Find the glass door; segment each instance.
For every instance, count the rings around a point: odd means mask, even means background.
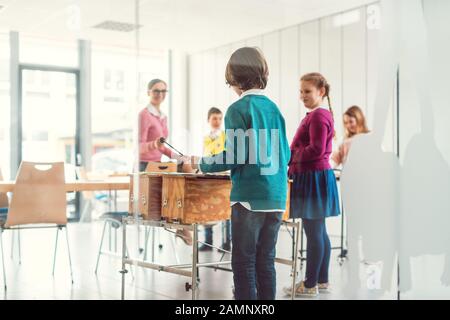
[[[20,160],[36,162],[56,162],[61,161],[65,162],[66,180],[75,180],[75,166],[80,165],[77,160],[79,152],[79,135],[77,121],[79,112],[78,85],[78,72],[48,68],[30,67],[22,67],[20,75],[21,91],[21,133]],[[69,220],[78,219],[79,205],[78,196],[74,194],[67,194],[67,213]]]

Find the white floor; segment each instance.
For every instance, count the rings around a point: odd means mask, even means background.
[[[13,258],[11,258],[11,243],[13,234],[17,236],[15,231],[4,231],[3,242],[6,270],[7,290],[0,290],[0,299],[121,299],[121,276],[119,272],[121,268],[120,260],[107,256],[101,258],[98,274],[94,273],[96,258],[103,226],[103,222],[92,223],[71,223],[68,227],[73,269],[73,285],[71,282],[65,234],[64,230],[60,234],[55,275],[52,276],[52,262],[56,231],[51,229],[21,231],[21,262],[19,266],[17,239],[14,243]],[[191,292],[185,291],[185,283],[191,280],[187,277],[139,268],[134,268],[134,280],[129,272],[126,277],[125,299],[191,299]],[[232,273],[203,268],[200,271],[200,284],[198,292],[198,299],[232,300]],[[334,251],[330,268],[333,293],[320,295],[317,299],[348,299],[343,290],[343,285],[346,280],[346,263],[340,266],[337,259],[338,251]],[[155,259],[170,264],[176,264],[170,233],[160,231],[160,241],[156,236],[156,242],[163,245],[163,249],[155,248]],[[277,264],[277,299],[290,299],[282,293],[282,288],[290,284],[290,267]],[[291,238],[284,227],[280,232],[277,250],[277,257],[291,258]],[[181,263],[189,263],[191,258],[191,249],[179,240],[175,244]],[[137,233],[134,227],[129,227],[128,237],[131,256],[137,256],[136,244]],[[395,292],[381,296],[371,291],[358,293],[358,298],[395,299]],[[200,261],[216,260],[220,255],[215,251],[200,254]],[[219,226],[215,226],[215,243],[220,243],[220,233]],[[333,246],[339,246],[339,237],[332,236]],[[119,229],[117,246],[120,253],[121,241],[121,232]],[[108,249],[109,239],[105,237],[104,249]],[[0,284],[4,283],[0,273]],[[114,241],[112,241],[112,249],[114,249]],[[143,231],[141,240],[143,244]]]

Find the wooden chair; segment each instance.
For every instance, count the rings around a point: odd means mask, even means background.
[[[6,193],[0,193],[0,224],[5,222],[8,214],[9,208],[9,201],[8,197]],[[19,264],[21,264],[21,256],[20,235],[20,230],[17,230],[17,232],[12,232],[11,235],[11,259],[13,259],[15,243],[15,234],[17,234],[18,246],[18,252]],[[0,181],[3,181],[3,178],[2,173],[0,168]]]
[[[7,193],[0,193],[0,221],[5,221],[8,213],[9,204],[9,200],[6,194]],[[0,238],[1,256],[3,267],[3,274],[5,286],[5,290],[6,288],[6,278],[4,262],[3,247],[1,232],[0,233]],[[0,181],[4,180],[0,169]]]
[[[0,192],[0,209],[7,208],[9,207],[9,200],[6,193],[4,193]],[[1,168],[0,171],[0,181],[3,181],[3,178]],[[1,210],[0,212],[1,214]]]
[[[52,273],[54,276],[59,231],[65,228],[71,278],[73,284],[73,276],[69,242],[67,229],[66,198],[64,168],[64,163],[60,162],[56,163],[40,163],[22,162],[19,169],[12,197],[6,222],[0,226],[1,230],[0,237],[4,230],[56,228],[56,237]],[[6,288],[6,280],[4,264],[3,262],[3,272],[5,279],[5,290]],[[2,249],[1,247],[3,257],[3,246]]]

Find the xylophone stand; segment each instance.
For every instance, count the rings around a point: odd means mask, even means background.
[[[223,261],[223,255],[220,261],[206,262],[199,262],[198,247],[198,224],[195,223],[190,225],[178,224],[171,223],[164,221],[156,221],[137,219],[130,217],[124,217],[122,220],[123,241],[122,248],[122,267],[120,271],[122,277],[121,286],[121,300],[125,299],[125,277],[128,272],[126,265],[134,265],[154,270],[185,276],[191,278],[191,283],[185,282],[185,288],[187,291],[192,290],[191,296],[194,301],[197,297],[197,293],[199,278],[199,267],[207,267],[217,269],[221,266],[229,265],[232,261]],[[179,229],[187,229],[193,232],[192,253],[192,262],[188,264],[163,265],[158,263],[132,259],[127,253],[126,247],[127,231],[127,225],[137,223],[152,227]],[[275,262],[286,265],[291,266],[292,286],[291,300],[295,298],[295,288],[297,273],[297,267],[299,250],[298,249],[300,223],[284,221],[283,224],[296,230],[294,238],[294,254],[293,259],[287,259],[275,258]]]

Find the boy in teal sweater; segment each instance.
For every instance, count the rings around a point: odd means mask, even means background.
[[[267,64],[259,49],[246,47],[233,52],[226,69],[226,81],[241,98],[229,107],[225,117],[226,140],[225,151],[217,155],[200,159],[192,159],[194,169],[198,168],[205,173],[219,172],[231,170],[232,188],[230,197],[232,208],[232,266],[234,278],[235,296],[236,300],[274,300],[276,293],[275,248],[283,213],[286,207],[287,185],[287,168],[290,158],[290,150],[286,136],[284,119],[275,103],[265,96],[263,90],[267,86],[268,70]]]

